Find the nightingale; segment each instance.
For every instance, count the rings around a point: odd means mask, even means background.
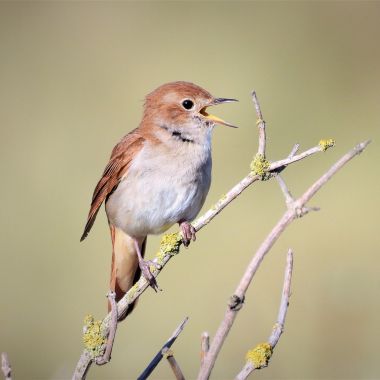
[[[214,125],[219,124],[235,127],[229,123],[205,111],[208,107],[237,100],[226,98],[215,98],[206,90],[190,82],[177,81],[162,85],[146,96],[142,120],[138,127],[123,137],[113,150],[109,161],[94,191],[90,209],[81,241],[85,239],[89,233],[101,205],[104,201],[111,235],[112,247],[112,257],[110,287],[116,294],[117,302],[128,291],[142,274],[156,291],[158,286],[149,268],[152,262],[144,260],[147,236],[151,234],[161,234],[175,223],[179,224],[185,247],[195,238],[195,231],[190,222],[194,220],[204,203],[210,187],[212,162],[211,155],[211,136]],[[134,308],[132,304],[128,313]]]

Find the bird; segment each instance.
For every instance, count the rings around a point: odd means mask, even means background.
[[[148,235],[162,233],[178,222],[182,235],[183,244],[187,246],[196,239],[195,230],[191,224],[203,206],[210,187],[212,162],[211,153],[211,137],[214,126],[218,124],[236,128],[235,126],[207,112],[209,107],[238,100],[229,98],[217,98],[193,82],[177,81],[161,85],[146,96],[142,119],[138,127],[125,135],[113,149],[108,163],[94,190],[90,208],[81,241],[86,238],[93,225],[100,207],[104,201],[110,230],[112,246],[112,255],[110,289],[116,293],[116,301],[120,300],[139,278],[142,273],[154,290],[158,289],[157,283],[149,268],[153,261],[144,260],[147,239]],[[127,314],[134,310],[131,304]]]

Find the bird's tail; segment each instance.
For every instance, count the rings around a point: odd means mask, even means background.
[[[112,245],[113,246],[112,257],[110,287],[116,294],[116,301],[118,302],[124,295],[134,284],[139,279],[141,272],[138,261],[138,257],[135,246],[134,239],[113,225],[110,225]],[[130,305],[126,314],[118,320],[123,320],[133,310],[136,305],[136,301]],[[139,246],[142,256],[145,254],[146,238],[140,243],[139,241]],[[110,303],[108,307],[110,311]]]

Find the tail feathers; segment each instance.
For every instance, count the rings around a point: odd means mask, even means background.
[[[112,290],[116,293],[116,301],[118,302],[140,277],[141,273],[138,262],[138,258],[134,241],[134,239],[116,227],[111,225],[110,227],[111,231],[111,236],[113,248],[112,257],[110,288]],[[139,246],[142,256],[144,256],[146,244],[146,237],[139,244]],[[124,319],[132,311],[136,305],[135,301],[129,308],[127,313],[120,320]]]

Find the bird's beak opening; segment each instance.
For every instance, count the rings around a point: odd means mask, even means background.
[[[214,100],[200,110],[200,114],[205,118],[214,122],[215,123],[225,125],[229,127],[235,128],[239,128],[238,127],[233,125],[214,115],[207,113],[206,110],[208,107],[224,103],[233,102],[239,101],[235,99],[223,98],[215,98]]]

